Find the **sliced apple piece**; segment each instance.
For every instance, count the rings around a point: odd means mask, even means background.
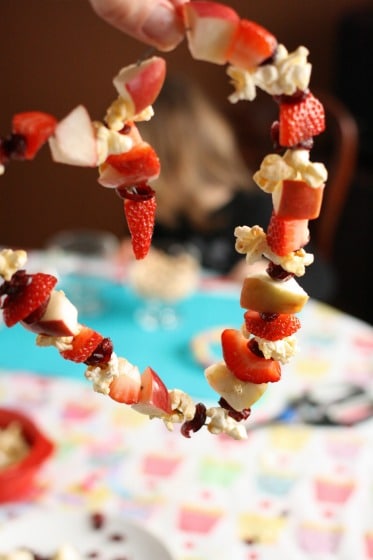
[[[229,63],[240,68],[251,70],[259,65],[264,61],[272,56],[277,46],[277,39],[268,30],[254,22],[246,19],[241,19],[232,40],[227,57]]]
[[[227,53],[234,35],[237,29],[240,19],[237,13],[230,7],[220,3],[204,1],[194,1],[183,4],[182,9],[189,49],[193,57],[198,60],[202,60],[218,64],[225,64],[227,61]]]
[[[300,220],[305,219],[309,220],[318,218],[320,212],[324,190],[324,185],[316,188],[312,187],[304,181],[300,180],[283,180],[276,189],[272,193],[273,206],[276,214],[279,218],[286,219],[296,219]]]
[[[146,108],[154,103],[163,85],[166,74],[166,63],[164,59],[158,56],[154,56],[141,62],[122,68],[112,81],[121,98],[125,101],[128,108],[128,118],[140,113]]]
[[[141,387],[138,402],[132,406],[133,409],[143,414],[151,416],[163,416],[171,413],[171,404],[168,389],[158,375],[151,367],[147,367],[141,375]]]
[[[249,309],[260,312],[283,313],[290,314],[300,312],[308,300],[309,296],[293,277],[285,281],[280,281],[272,279],[266,272],[256,273],[245,278],[242,287],[240,299],[240,304],[242,308]]]
[[[53,135],[49,139],[49,145],[51,152],[52,158],[55,162],[86,167],[96,167],[98,162],[98,155],[96,137],[95,131],[88,112],[84,106],[79,105],[57,124]]]
[[[109,396],[114,400],[121,403],[130,404],[138,403],[141,386],[141,376],[137,367],[131,364],[123,358],[119,357],[118,362],[119,375],[112,380],[109,390]]]
[[[78,314],[78,310],[65,295],[63,291],[59,291],[53,290],[45,310],[39,319],[33,322],[23,321],[22,324],[25,328],[35,333],[57,337],[74,336],[79,331]]]
[[[205,371],[205,376],[207,381],[213,390],[217,392],[234,410],[240,411],[251,407],[263,394],[267,388],[267,383],[263,383],[259,384],[255,383],[241,381],[230,371],[224,362],[210,365]]]

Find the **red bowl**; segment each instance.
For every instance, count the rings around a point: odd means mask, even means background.
[[[11,465],[8,467],[0,468],[0,503],[25,499],[31,491],[33,487],[36,474],[42,465],[52,453],[54,449],[53,443],[42,433],[33,420],[16,410],[0,408],[0,428],[4,428],[14,421],[18,422],[22,427],[22,433],[30,447],[29,453],[20,461]]]

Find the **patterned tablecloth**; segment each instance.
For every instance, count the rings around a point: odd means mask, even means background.
[[[180,436],[177,429],[170,434],[160,422],[150,421],[127,408],[93,392],[85,380],[3,369],[0,375],[0,405],[16,407],[31,415],[56,444],[56,453],[39,475],[33,494],[24,502],[3,505],[0,509],[0,527],[9,517],[38,509],[58,506],[67,510],[82,508],[113,512],[139,521],[158,535],[173,551],[176,560],[269,560],[281,558],[288,560],[373,559],[373,419],[350,427],[319,427],[296,424],[274,424],[250,431],[247,441],[237,442],[225,437],[215,437],[202,430],[188,440]],[[373,380],[373,328],[311,300],[306,308],[301,337],[301,352],[284,370],[284,379],[270,390],[280,392],[280,383],[291,393],[332,380],[352,381],[371,389]],[[265,400],[258,410],[265,414]]]

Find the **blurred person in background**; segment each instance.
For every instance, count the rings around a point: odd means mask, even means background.
[[[221,113],[211,104],[197,84],[181,75],[168,76],[159,96],[154,104],[155,116],[149,121],[138,125],[143,139],[153,146],[161,160],[161,174],[153,184],[157,195],[157,213],[152,245],[169,252],[175,246],[194,249],[203,268],[237,279],[242,278],[245,270],[245,260],[235,249],[234,229],[238,225],[260,225],[265,229],[271,213],[271,199],[255,185],[238,147],[234,132]]]

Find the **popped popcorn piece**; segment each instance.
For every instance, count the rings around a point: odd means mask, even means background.
[[[120,131],[128,120],[139,121],[148,121],[153,117],[154,113],[153,106],[149,106],[139,113],[134,115],[133,112],[131,103],[120,96],[116,100],[111,103],[107,110],[105,117],[105,121],[109,129],[116,131]]]
[[[192,398],[186,393],[178,389],[173,389],[169,391],[172,413],[168,415],[164,415],[162,418],[167,428],[171,431],[173,430],[173,423],[182,423],[185,421],[189,421],[193,419],[196,411],[196,406]]]
[[[150,105],[147,107],[142,111],[133,116],[132,120],[135,122],[149,121],[154,115],[154,111],[152,106]]]
[[[295,355],[298,350],[297,341],[296,337],[294,335],[275,341],[269,341],[265,339],[258,337],[254,337],[257,342],[260,349],[266,359],[270,359],[271,358],[280,362],[284,364],[288,363],[291,358]]]
[[[122,134],[115,130],[110,129],[98,121],[94,121],[93,125],[95,129],[97,144],[98,159],[96,164],[101,165],[106,160],[109,155],[123,153],[129,151],[133,146],[133,141],[131,137],[125,134]]]
[[[253,179],[262,190],[267,193],[272,193],[283,179],[296,179],[297,173],[295,169],[290,164],[285,161],[284,157],[278,154],[267,154],[261,162],[260,169],[253,174]]]
[[[3,175],[5,172],[5,166],[2,164],[0,164],[0,175]]]
[[[208,424],[207,428],[209,432],[215,435],[219,434],[224,433],[237,440],[242,440],[247,438],[247,433],[244,425],[238,422],[228,415],[228,411],[220,407],[209,407],[206,412],[206,416],[211,419]]]
[[[296,171],[298,175],[296,178],[304,181],[311,187],[318,188],[326,182],[328,175],[325,165],[322,163],[310,161],[310,151],[301,149],[295,150],[289,149],[284,153],[283,160]]]
[[[242,254],[246,254],[246,260],[250,265],[260,260],[264,252],[268,247],[266,240],[266,235],[264,231],[261,227],[256,225],[252,227],[246,226],[237,226],[234,231],[234,234],[236,238],[235,248],[238,253]]]
[[[255,99],[256,95],[256,86],[254,77],[253,73],[235,66],[231,65],[227,67],[227,74],[231,79],[231,83],[234,88],[234,92],[228,96],[228,100],[232,103],[236,103],[241,100],[247,100],[251,101]]]
[[[24,267],[27,261],[27,255],[26,251],[22,250],[18,250],[14,251],[10,249],[4,249],[0,251],[0,274],[6,281],[10,280],[12,275],[18,270]]]
[[[305,91],[309,86],[312,68],[312,65],[307,60],[309,53],[308,49],[304,46],[300,46],[294,51],[289,53],[284,45],[280,44],[277,49],[274,64],[278,73],[278,77],[276,81],[271,83],[263,83],[263,90],[272,95],[276,95],[283,94],[290,95],[294,94],[296,90]],[[261,87],[260,82],[257,86]]]
[[[122,129],[126,121],[132,117],[132,113],[131,106],[127,101],[120,96],[115,100],[114,100],[108,108],[104,119],[107,125],[111,130],[118,131]]]
[[[261,163],[260,168],[254,175],[253,178],[256,183],[264,192],[271,193],[279,186],[280,182],[286,179],[297,180],[304,180],[310,187],[317,188],[323,185],[327,179],[327,171],[324,164],[310,162],[309,157],[309,150],[299,149],[297,150],[287,150],[283,156],[276,154],[270,154],[264,157]]]
[[[235,91],[227,98],[231,103],[235,103],[241,100],[246,100],[251,101],[255,99],[257,87],[271,95],[292,95],[298,90],[303,91],[307,90],[310,81],[312,66],[307,60],[309,52],[304,46],[300,46],[290,54],[284,45],[280,44],[277,49],[275,57],[272,63],[268,64],[263,64],[252,70],[248,70],[233,66],[228,66],[227,72]]]
[[[61,352],[66,350],[70,350],[72,347],[73,336],[60,337],[56,337],[40,334],[38,334],[36,338],[36,345],[41,347],[45,347],[54,346],[57,350]]]

